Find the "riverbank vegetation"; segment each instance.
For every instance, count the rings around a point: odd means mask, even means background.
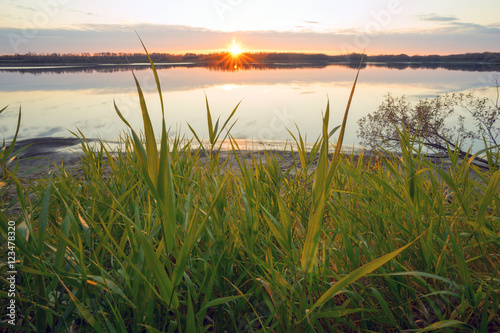
[[[488,169],[472,165],[473,156],[460,156],[460,147],[448,147],[447,158],[438,163],[429,161],[418,136],[402,127],[397,131],[400,154],[382,151],[358,158],[340,153],[349,106],[337,131],[329,129],[330,115],[328,105],[321,125],[323,134],[308,151],[300,132],[292,132],[293,166],[283,169],[284,154],[265,151],[246,160],[229,132],[237,107],[226,120],[213,119],[207,102],[208,143],[197,138],[187,145],[180,137],[169,138],[165,114],[158,147],[142,91],[136,80],[144,124],[142,131],[122,135],[120,148],[113,152],[104,141],[93,146],[80,132],[82,154],[78,172],[70,172],[64,163],[43,179],[22,180],[8,167],[0,191],[13,187],[18,195],[1,206],[0,227],[5,244],[10,219],[16,223],[16,325],[28,331],[191,332],[260,331],[281,332],[300,331],[321,332],[462,331],[481,332],[499,330],[500,280],[500,213],[498,147],[488,147],[477,154],[491,163]],[[1,282],[5,291],[7,266],[4,257],[1,268]],[[221,138],[230,144],[229,156],[220,151]],[[162,106],[163,102],[159,80],[152,63]],[[7,294],[2,292],[2,309],[8,302]],[[332,135],[339,133],[335,146],[330,143]],[[116,105],[119,117],[128,124]]]
[[[404,128],[410,135],[415,137],[428,148],[439,154],[447,154],[450,149],[457,151],[461,159],[472,154],[460,147],[476,147],[480,146],[493,147],[498,147],[500,140],[500,91],[499,76],[494,76],[493,85],[483,90],[495,90],[491,97],[479,97],[476,92],[446,94],[432,98],[419,99],[417,103],[413,105],[407,100],[405,96],[395,97],[388,93],[376,111],[358,119],[358,135],[363,146],[373,148],[394,149],[400,142],[400,129]],[[490,163],[478,156],[474,156],[475,160],[487,165]]]

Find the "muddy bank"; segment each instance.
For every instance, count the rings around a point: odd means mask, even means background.
[[[30,179],[43,177],[49,169],[55,169],[54,163],[59,165],[64,162],[67,166],[76,165],[80,160],[77,151],[81,140],[74,138],[59,138],[45,137],[43,138],[38,138],[19,140],[16,142],[14,151],[25,148],[20,155],[19,166],[17,174],[21,178],[25,177]],[[9,168],[12,169],[13,162]]]

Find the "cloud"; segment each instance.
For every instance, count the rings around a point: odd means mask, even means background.
[[[5,19],[8,18],[16,20],[21,20],[21,21],[25,19],[22,17],[9,14],[6,14],[1,17]]]
[[[306,20],[303,22],[310,24],[319,24],[319,22],[317,21],[312,21]]]
[[[83,14],[89,16],[98,16],[96,15],[91,12],[84,11],[80,10],[72,9],[68,9],[68,11],[80,14]]]
[[[434,14],[423,14],[425,15],[420,15],[419,18],[421,21],[438,22],[449,22],[458,21],[458,18],[454,16],[441,16]]]
[[[460,21],[456,16],[441,16],[434,14],[426,14],[418,16],[421,21],[441,23],[442,27],[434,29],[434,32],[449,33],[457,33],[467,31],[479,33],[484,34],[500,34],[500,27],[498,24],[488,25],[483,25],[475,23],[465,22]]]
[[[162,31],[166,33],[187,32],[216,32],[209,29],[189,26],[183,25],[173,25],[151,24],[143,23],[145,24],[86,24],[75,26],[74,28],[79,30],[94,31],[104,32],[108,32],[112,33],[118,31],[139,31],[160,32]],[[68,30],[67,28],[62,30]]]
[[[35,8],[27,6],[20,5],[16,4],[15,7],[19,9],[30,11],[34,12],[37,11]]]
[[[195,52],[199,53],[225,50],[230,41],[236,38],[247,50],[264,51],[283,51],[316,52],[333,54],[355,52],[362,52],[365,48],[368,54],[393,53],[424,54],[441,54],[489,51],[496,52],[500,51],[499,37],[500,33],[500,26],[485,26],[460,21],[456,19],[439,20],[434,16],[435,22],[443,22],[438,27],[408,31],[386,31],[373,34],[364,34],[358,30],[342,30],[317,32],[309,30],[291,31],[260,31],[226,32],[181,25],[137,24],[133,25],[119,24],[90,24],[58,29],[42,29],[27,32],[22,29],[0,28],[0,54],[25,53],[30,52],[47,53],[58,52],[62,53],[131,52],[143,52],[142,48],[135,33],[137,31],[148,48],[152,52],[163,52],[178,53]],[[14,50],[13,43],[17,43],[18,50]],[[34,35],[28,38],[27,33]]]
[[[500,27],[499,27],[495,25],[489,25],[487,26],[473,23],[461,22],[455,22],[453,25],[456,27],[458,27],[482,33],[491,34],[500,34]]]

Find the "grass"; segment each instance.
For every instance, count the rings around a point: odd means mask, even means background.
[[[347,331],[360,332],[466,331],[485,332],[499,329],[500,281],[500,224],[499,191],[500,171],[479,169],[468,161],[461,163],[450,149],[450,166],[429,163],[416,139],[401,131],[401,154],[384,153],[356,158],[339,153],[349,109],[347,105],[334,155],[328,153],[331,135],[328,106],[322,123],[323,133],[308,154],[300,133],[293,135],[294,164],[283,172],[284,154],[264,152],[246,160],[228,131],[235,109],[221,127],[213,123],[207,101],[207,122],[210,138],[206,147],[193,130],[199,145],[195,148],[178,137],[170,138],[167,132],[160,83],[153,63],[151,63],[162,105],[163,118],[159,149],[141,88],[136,80],[144,124],[143,132],[122,135],[120,148],[113,153],[104,141],[93,147],[80,132],[82,153],[80,173],[69,173],[63,165],[43,179],[25,185],[12,173],[1,189],[16,186],[21,214],[10,217],[8,208],[0,213],[0,230],[6,240],[9,219],[16,220],[17,326],[33,332],[57,331],[142,332],[310,331],[315,332]],[[233,148],[228,156],[222,153],[217,138],[227,139]],[[7,289],[5,260],[0,267],[3,290]],[[490,160],[500,157],[493,149],[484,152]],[[2,308],[8,303],[7,292],[1,291]],[[117,107],[118,116],[129,126]]]

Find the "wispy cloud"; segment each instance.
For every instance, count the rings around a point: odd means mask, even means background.
[[[500,34],[500,25],[498,24],[484,25],[475,23],[465,22],[454,16],[440,16],[432,13],[430,14],[419,15],[419,19],[422,21],[439,23],[440,27],[434,29],[434,32],[448,33],[473,32],[481,34]]]
[[[21,20],[25,19],[21,17],[16,15],[6,14],[1,17],[5,19],[7,18],[17,20]]]
[[[86,24],[82,25],[74,26],[77,28],[89,31],[107,31],[111,32],[120,31],[151,31],[158,32],[163,31],[167,33],[174,32],[217,32],[212,30],[204,28],[201,28],[183,25],[172,25],[150,24],[134,24],[130,25],[120,24]]]
[[[465,29],[482,33],[491,34],[500,34],[500,27],[497,25],[482,25],[473,23],[463,22],[456,22],[452,25]],[[497,40],[500,41],[500,38]]]
[[[28,6],[25,6],[17,4],[16,3],[15,8],[17,8],[23,10],[34,12],[36,11],[36,9],[32,7]]]
[[[420,15],[419,18],[421,21],[438,22],[449,22],[458,21],[458,18],[454,16],[441,16],[434,14],[422,14],[424,15]]]

